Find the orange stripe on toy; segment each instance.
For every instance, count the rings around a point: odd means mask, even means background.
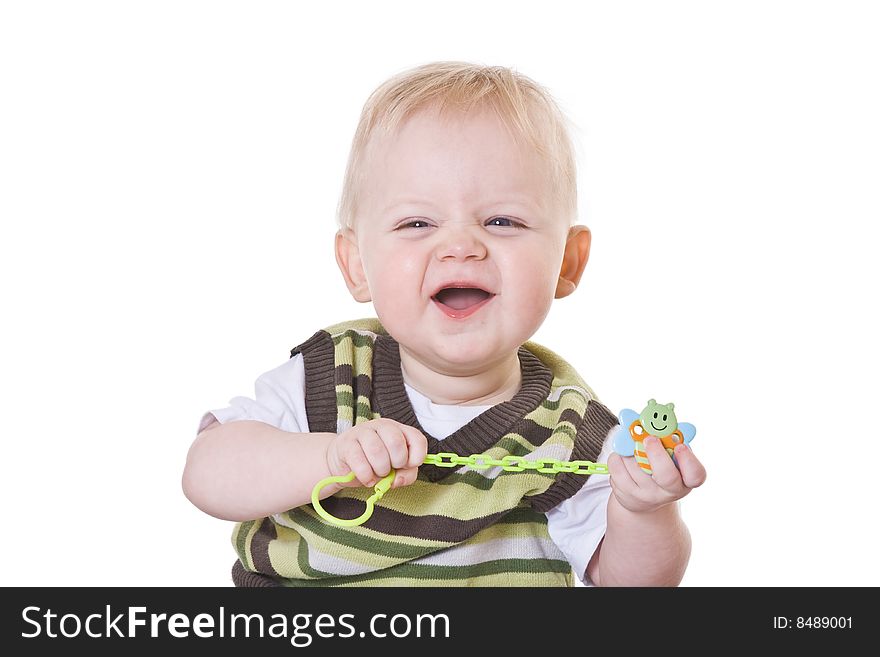
[[[652,470],[646,453],[644,450],[644,443],[640,440],[635,440],[634,453],[635,459],[641,469],[647,474],[652,475]]]

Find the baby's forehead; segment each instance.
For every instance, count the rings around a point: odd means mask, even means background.
[[[541,148],[533,139],[520,131],[491,107],[483,105],[468,110],[430,106],[417,109],[403,117],[396,119],[389,117],[379,123],[367,143],[367,147],[376,150],[391,148],[411,141],[431,143],[442,143],[451,138],[465,139],[482,136],[492,138],[497,144],[516,149],[525,157],[540,155]]]
[[[424,179],[449,179],[465,184],[467,179],[503,183],[527,193],[538,187],[550,177],[549,162],[525,137],[518,137],[496,114],[488,111],[442,114],[435,111],[422,111],[385,131],[380,131],[371,139],[367,164],[367,174],[375,174],[376,178],[400,179],[408,184]]]

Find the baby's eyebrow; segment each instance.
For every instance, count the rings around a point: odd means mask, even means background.
[[[542,205],[528,197],[516,196],[482,203],[478,207],[478,214],[490,214],[494,212],[503,212],[514,206],[518,206],[530,212],[542,212]],[[426,208],[435,211],[442,212],[442,208],[429,199],[405,198],[391,202],[381,211],[386,213],[402,208],[422,209]]]
[[[429,206],[433,208],[435,207],[431,201],[426,199],[412,198],[405,198],[393,201],[384,207],[383,212],[388,212],[403,207],[413,207],[411,206],[425,207]]]
[[[488,213],[497,208],[500,212],[512,206],[517,206],[531,212],[539,212],[543,209],[541,204],[527,197],[519,197],[517,198],[510,198],[496,202],[486,204],[485,208]]]

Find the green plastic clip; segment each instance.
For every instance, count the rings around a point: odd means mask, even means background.
[[[374,486],[374,492],[366,501],[366,509],[362,515],[353,519],[341,519],[332,515],[321,506],[319,495],[323,488],[334,483],[348,483],[354,480],[356,474],[352,471],[346,475],[329,477],[319,481],[313,489],[311,499],[313,507],[320,517],[333,524],[344,527],[349,527],[361,525],[372,515],[375,503],[382,498],[391,487],[395,476],[395,470],[393,469]]]

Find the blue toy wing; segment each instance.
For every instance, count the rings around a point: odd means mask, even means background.
[[[618,415],[620,423],[616,428],[613,434],[613,448],[615,452],[623,456],[632,456],[635,448],[635,444],[630,434],[629,429],[630,425],[639,417],[638,413],[631,409],[622,409]]]
[[[639,417],[639,413],[631,409],[626,408],[619,411],[618,417],[620,424],[624,426],[628,429],[629,425]]]
[[[678,424],[678,428],[681,432],[684,440],[684,444],[689,444],[695,436],[696,431],[696,427],[690,423],[683,422]]]

